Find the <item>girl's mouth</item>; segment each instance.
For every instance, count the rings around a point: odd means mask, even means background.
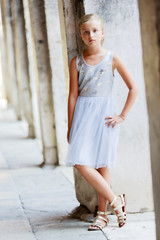
[[[88,41],[91,42],[96,41],[92,39],[90,40]]]

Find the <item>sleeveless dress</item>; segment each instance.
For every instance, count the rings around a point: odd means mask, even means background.
[[[115,95],[113,93],[115,77],[112,73],[112,66],[113,52],[109,51],[99,64],[93,65],[88,65],[84,59],[83,54],[78,55],[76,58],[76,65],[79,75],[78,84],[79,82],[78,91],[78,95],[74,111],[71,129],[70,131],[69,142],[68,150],[65,162],[69,166],[74,166],[75,164],[89,166],[97,169],[102,167],[115,168],[116,158],[117,146],[119,135],[120,125],[116,124],[112,129],[112,125],[109,126],[105,124],[108,120],[104,117],[113,116],[117,114],[117,106],[113,96]]]

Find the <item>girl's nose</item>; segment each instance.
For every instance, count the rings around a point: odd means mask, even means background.
[[[90,31],[90,37],[93,37],[93,31]]]

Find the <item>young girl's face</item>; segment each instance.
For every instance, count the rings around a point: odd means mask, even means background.
[[[87,46],[90,46],[101,45],[101,41],[103,36],[104,36],[104,31],[102,29],[101,23],[99,21],[93,20],[89,20],[89,21],[82,24],[80,28],[80,34],[81,38]]]

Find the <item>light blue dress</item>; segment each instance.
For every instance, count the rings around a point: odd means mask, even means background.
[[[113,96],[114,96],[113,91],[115,78],[112,73],[112,65],[113,53],[112,51],[108,51],[107,55],[103,58],[99,64],[93,65],[88,65],[84,59],[83,54],[78,55],[76,58],[76,66],[79,73],[79,80],[78,96],[75,107],[73,117],[69,140],[69,145],[66,160],[66,165],[71,166],[76,164],[89,166],[97,169],[106,166],[111,169],[111,168],[115,167],[116,160],[117,146],[119,135],[120,125],[117,123],[113,129],[111,124],[109,127],[105,124],[106,120],[105,117],[112,116],[117,113],[117,106]]]

